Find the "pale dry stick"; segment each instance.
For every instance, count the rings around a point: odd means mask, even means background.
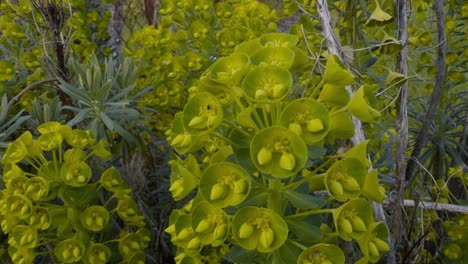
[[[324,36],[327,41],[328,47],[329,52],[338,56],[348,69],[352,69],[349,64],[345,59],[344,61],[343,51],[340,44],[336,37],[333,29],[331,23],[330,14],[328,9],[327,0],[316,0],[317,12],[319,16],[320,21],[322,25],[322,31]],[[364,134],[360,120],[353,117],[353,122],[355,129],[355,134],[351,140],[354,146],[365,140]],[[375,215],[376,220],[382,221],[387,224],[385,217],[384,211],[382,205],[374,202],[371,202]],[[393,244],[391,240],[391,236],[389,236],[390,253],[388,255],[387,263],[396,263],[395,254]],[[351,97],[353,94],[351,87],[347,85],[346,89]]]

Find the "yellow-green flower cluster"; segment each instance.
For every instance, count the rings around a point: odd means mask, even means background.
[[[354,80],[353,75],[339,64],[332,55],[328,58],[323,77],[309,97],[297,99],[293,92],[294,86],[307,62],[304,51],[300,48],[297,36],[279,33],[272,33],[238,44],[233,53],[219,59],[207,69],[190,89],[189,99],[183,110],[175,115],[167,140],[176,152],[171,162],[170,192],[175,200],[193,197],[182,209],[173,211],[166,232],[170,234],[172,243],[177,246],[176,263],[197,263],[205,261],[212,248],[219,249],[217,259],[225,258],[234,262],[243,262],[231,256],[243,251],[268,262],[303,263],[344,263],[344,254],[332,241],[319,234],[302,234],[308,230],[317,230],[320,224],[312,224],[307,217],[314,214],[332,213],[333,221],[328,228],[334,237],[358,243],[363,254],[363,261],[375,262],[388,250],[386,225],[374,221],[371,205],[365,197],[380,202],[385,198],[375,171],[369,172],[370,163],[367,159],[367,140],[340,154],[331,154],[326,158],[324,144],[334,145],[336,139],[350,139],[354,130],[351,115],[364,118],[366,122],[371,122],[368,113],[370,108],[364,100],[365,95],[351,99],[344,88]],[[328,201],[311,194],[317,190],[327,190],[333,200],[343,203],[336,208],[321,209]],[[289,247],[301,248],[280,261],[283,250]],[[224,247],[237,251],[226,257]]]
[[[162,2],[159,12],[160,16],[160,22],[157,28],[150,26],[145,27],[133,34],[129,42],[126,54],[141,62],[141,73],[138,85],[142,88],[151,85],[155,92],[144,95],[142,105],[143,109],[153,109],[145,112],[154,117],[149,119],[150,126],[160,132],[167,130],[172,120],[173,113],[183,108],[186,101],[187,90],[214,59],[231,53],[238,44],[267,32],[277,31],[276,23],[279,19],[278,13],[267,5],[256,1],[234,1],[213,3],[212,1],[191,0],[179,1],[170,0]]]
[[[125,235],[119,234],[113,236],[115,242],[133,245],[130,250],[126,247],[120,246],[120,253],[123,260],[144,259],[143,251],[148,245],[150,237],[145,227],[144,219],[131,196],[131,190],[113,166],[100,175],[95,174],[90,165],[90,158],[109,159],[111,155],[109,147],[104,140],[96,141],[90,131],[75,129],[57,122],[49,122],[37,126],[38,134],[37,138],[29,131],[24,132],[14,142],[10,143],[2,158],[3,168],[3,180],[5,187],[0,196],[0,226],[3,232],[8,235],[9,254],[14,263],[32,263],[41,250],[53,249],[53,255],[60,263],[72,263],[81,262],[95,264],[108,262],[112,254],[110,250],[103,239],[110,240],[108,236],[94,235],[110,228],[111,218],[119,218],[125,225],[139,228],[138,232]],[[117,203],[100,204],[98,198],[104,195]],[[50,245],[44,248],[39,245],[44,244]],[[134,242],[138,243],[138,248],[134,247]],[[129,235],[133,240],[128,243]]]

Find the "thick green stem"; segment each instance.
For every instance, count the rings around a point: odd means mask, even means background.
[[[269,187],[268,208],[274,211],[280,215],[283,215],[283,203],[281,197],[281,191],[283,184],[280,180],[274,179],[268,179]]]

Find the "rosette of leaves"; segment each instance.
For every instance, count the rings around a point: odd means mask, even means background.
[[[112,59],[105,60],[102,66],[95,54],[89,60],[87,65],[78,63],[77,61],[72,61],[72,68],[76,75],[76,81],[71,83],[60,79],[62,91],[69,95],[77,103],[73,106],[63,107],[76,113],[75,117],[66,124],[71,126],[78,125],[83,128],[91,130],[97,139],[106,139],[110,142],[117,141],[124,141],[134,146],[138,144],[138,136],[143,125],[140,121],[140,112],[136,110],[135,101],[140,94],[131,93],[135,86],[135,81],[138,75],[138,70],[130,59],[126,59],[117,67]],[[121,138],[117,139],[114,134],[118,134]],[[144,89],[140,92],[144,93],[148,89]]]
[[[3,232],[8,235],[8,251],[13,263],[32,263],[37,256],[50,256],[49,261],[58,261],[62,263],[106,263],[111,258],[120,258],[125,261],[132,261],[137,255],[139,260],[148,244],[149,235],[144,230],[145,225],[144,220],[131,196],[131,190],[116,169],[112,167],[100,174],[93,169],[92,162],[109,159],[111,155],[108,145],[104,139],[99,141],[94,138],[92,132],[72,128],[57,122],[48,122],[38,126],[38,137],[27,130],[8,146],[2,159],[3,181],[5,187],[0,198],[0,226]],[[112,232],[111,220],[118,221],[128,230],[139,228],[138,232],[129,233],[125,236]],[[120,251],[112,253],[108,247],[109,243],[117,243]],[[127,243],[132,246],[132,252],[119,245]],[[105,202],[101,203],[100,197],[108,198]],[[138,248],[134,247],[134,242],[138,244]],[[132,239],[126,238],[131,235]]]
[[[183,111],[176,114],[168,138],[176,151],[170,162],[172,169],[170,190],[175,200],[187,199],[183,208],[173,211],[166,231],[177,248],[176,262],[197,263],[211,258],[211,253],[216,251],[216,260],[223,259],[236,263],[249,263],[255,261],[262,263],[344,263],[344,254],[333,244],[338,238],[349,241],[363,238],[374,221],[370,202],[361,196],[380,201],[385,197],[379,185],[377,173],[367,173],[371,165],[367,158],[367,141],[337,155],[335,139],[350,139],[355,128],[350,118],[356,110],[355,101],[348,107],[350,100],[345,87],[353,82],[354,76],[332,57],[328,57],[322,80],[317,83],[317,88],[308,97],[299,98],[295,88],[303,70],[305,52],[298,45],[298,37],[286,34],[274,33],[239,44],[232,54],[221,58],[206,70],[190,89],[190,98]],[[330,202],[313,194],[317,190],[325,190],[331,195]],[[359,95],[357,106],[366,103],[365,95]],[[333,214],[332,222],[318,214]],[[231,253],[216,249],[223,247],[229,248]],[[360,112],[354,116],[368,118]],[[377,258],[384,254],[382,249]]]

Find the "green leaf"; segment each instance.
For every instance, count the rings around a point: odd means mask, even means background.
[[[343,88],[348,85],[352,84],[354,81],[354,75],[350,71],[346,69],[341,65],[340,66],[339,60],[334,54],[328,57],[325,69],[324,76],[322,81],[327,84],[338,87],[339,88]],[[334,96],[339,95],[338,93]]]
[[[322,207],[326,204],[326,201],[322,198],[314,196],[310,194],[302,193],[297,192],[293,190],[288,190],[284,192],[283,192],[291,204],[295,207],[299,209],[309,210],[310,209],[318,209]]]
[[[319,101],[332,106],[336,106],[340,107],[345,106],[348,102],[350,98],[349,94],[345,88],[345,86],[340,86],[332,84],[326,83],[325,84],[319,96]]]
[[[321,159],[326,153],[326,149],[322,147],[314,145],[308,145],[308,157],[310,160]]]
[[[302,242],[303,243],[310,244],[314,244],[319,242],[322,238],[322,233],[318,224],[316,224],[306,218],[307,219],[295,220],[291,219],[287,220],[288,225],[293,234],[297,236],[298,240]]]
[[[364,94],[364,86],[362,86],[356,91],[354,95],[348,103],[347,106],[347,110],[353,115],[357,118],[364,122],[375,123],[376,119],[377,118],[381,116],[380,112],[371,107],[367,102],[367,101]]]

